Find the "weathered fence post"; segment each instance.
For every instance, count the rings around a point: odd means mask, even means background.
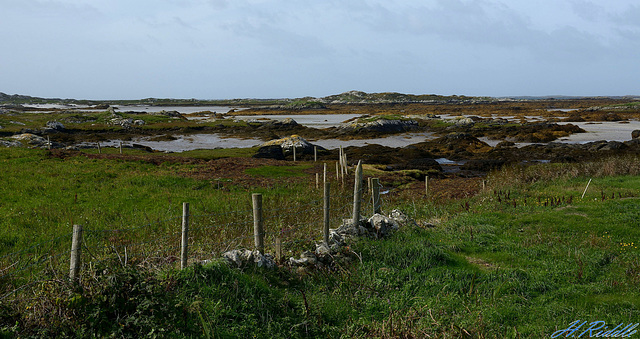
[[[72,244],[71,250],[70,265],[70,275],[69,275],[71,283],[76,283],[80,272],[81,264],[81,255],[82,237],[83,229],[82,225],[73,225]]]
[[[319,189],[319,173],[316,173],[316,189]]]
[[[323,183],[326,183],[327,181],[327,164],[325,163],[323,163]]]
[[[426,176],[425,177],[425,193],[427,197],[429,194],[429,179],[428,175]]]
[[[339,162],[336,162],[336,181],[338,181],[340,177]]]
[[[119,153],[122,154],[122,142],[119,142]]]
[[[362,166],[361,161],[358,161],[355,174],[354,185],[354,192],[353,215],[353,221],[354,225],[358,225],[360,217],[361,198],[362,190]]]
[[[101,154],[101,147],[99,142],[97,143],[98,153]]]
[[[317,146],[314,146],[314,162],[318,161],[317,160]]]
[[[51,150],[51,145],[50,138],[51,137],[47,136],[47,146],[48,150]]]
[[[254,229],[254,237],[256,250],[257,250],[264,255],[264,235],[262,213],[262,194],[258,193],[254,193],[252,196],[253,207]]]
[[[323,215],[324,219],[323,236],[323,239],[326,245],[329,246],[329,233],[330,213],[329,215],[330,207],[330,183],[325,181],[324,186],[324,211]]]
[[[293,148],[293,161],[296,162],[296,148],[294,143]]]
[[[184,201],[183,205],[182,226],[181,250],[181,269],[187,268],[188,250],[188,239],[189,217],[189,203]]]
[[[375,214],[381,212],[380,207],[380,202],[379,191],[380,193],[379,179],[377,178],[371,178],[372,192],[373,213]]]
[[[282,258],[282,240],[280,236],[277,236],[275,240],[276,250],[276,258],[277,262],[280,262]]]

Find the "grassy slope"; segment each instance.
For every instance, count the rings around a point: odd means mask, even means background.
[[[590,321],[602,320],[613,326],[639,319],[640,252],[637,248],[640,178],[636,176],[603,176],[594,178],[584,199],[579,198],[588,179],[577,174],[548,180],[506,182],[517,172],[491,178],[506,183],[466,201],[470,206],[456,202],[444,206],[419,198],[398,203],[420,221],[437,217],[443,221],[435,228],[407,227],[386,240],[363,240],[350,247],[363,260],[359,264],[299,275],[286,269],[269,272],[259,270],[242,272],[217,263],[192,267],[182,272],[172,270],[150,271],[121,268],[118,261],[89,269],[82,290],[73,290],[60,283],[43,284],[39,300],[0,305],[3,331],[53,335],[91,335],[227,337],[388,337],[415,336],[457,337],[469,334],[479,337],[545,337],[579,319]],[[23,239],[65,231],[69,222],[55,210],[70,211],[79,218],[103,220],[95,227],[104,227],[167,213],[168,191],[176,202],[189,198],[214,207],[216,201],[234,194],[234,190],[222,194],[203,188],[208,182],[176,176],[194,165],[151,165],[146,163],[76,158],[61,160],[47,158],[42,151],[2,150],[3,183],[0,209],[4,216],[0,241],[17,249],[27,246]],[[551,164],[532,168],[532,172],[563,172]],[[257,171],[258,176],[279,174],[265,169]],[[44,321],[46,314],[59,314],[55,321]],[[247,192],[237,187],[238,194],[246,198]],[[293,167],[279,175],[291,176]],[[71,204],[77,191],[79,203]],[[298,188],[279,193],[293,194]]]

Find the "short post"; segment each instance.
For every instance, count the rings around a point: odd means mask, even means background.
[[[379,179],[377,178],[371,178],[372,192],[373,213],[375,214],[381,212],[380,207],[380,202],[379,191],[380,193]]]
[[[51,145],[50,138],[51,137],[47,136],[47,144],[48,150],[51,150]]]
[[[324,219],[323,236],[323,239],[326,245],[329,246],[329,229],[330,217],[329,213],[330,209],[330,183],[325,181],[324,186],[324,211],[323,215]]]
[[[318,161],[317,160],[317,146],[314,146],[314,162]]]
[[[71,250],[70,265],[70,275],[69,275],[71,283],[76,283],[80,272],[81,264],[81,255],[82,237],[83,229],[82,225],[73,225],[72,244]]]
[[[428,175],[426,176],[425,177],[425,193],[427,197],[429,194],[429,179]]]
[[[258,193],[254,193],[252,196],[253,209],[254,227],[254,237],[256,250],[257,250],[264,255],[264,233],[263,229],[262,208],[262,194]]]
[[[354,225],[358,225],[360,217],[361,198],[362,190],[361,192],[362,186],[362,165],[360,160],[357,165],[355,174],[354,183],[354,194],[353,213],[353,217],[352,217]]]
[[[336,162],[336,181],[339,180],[340,177],[339,162]]]
[[[101,147],[99,142],[97,143],[98,153],[101,154]]]
[[[319,189],[319,173],[316,173],[316,189]]]
[[[293,149],[293,161],[296,162],[296,148],[294,144]]]
[[[187,268],[188,248],[188,239],[189,217],[189,203],[184,201],[183,205],[182,226],[181,250],[181,269]]]
[[[483,191],[486,190],[486,181],[484,180],[482,180],[482,189]]]
[[[119,153],[122,154],[122,142],[119,142]]]

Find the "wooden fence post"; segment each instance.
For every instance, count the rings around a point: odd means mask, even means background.
[[[323,163],[323,183],[326,183],[327,181],[327,164],[325,163]]]
[[[254,193],[252,196],[253,207],[254,229],[254,237],[256,250],[258,250],[262,254],[264,254],[264,235],[262,213],[262,194],[258,193]]]
[[[425,193],[428,198],[429,192],[429,179],[428,175],[426,176],[425,177]]]
[[[381,212],[380,207],[380,202],[379,191],[380,193],[379,179],[377,178],[371,178],[372,192],[373,213],[375,214]]]
[[[275,240],[276,250],[276,258],[277,262],[281,262],[282,256],[282,240],[280,236],[278,235]]]
[[[296,162],[296,148],[294,143],[293,148],[293,161]]]
[[[319,189],[319,173],[316,173],[316,189]]]
[[[183,205],[182,226],[181,250],[181,269],[187,268],[188,250],[188,239],[189,217],[189,203],[184,201]]]
[[[317,146],[314,146],[314,162],[318,161],[317,160]]]
[[[51,150],[51,145],[50,138],[51,137],[47,136],[47,146],[48,150]]]
[[[330,207],[330,183],[325,181],[324,186],[324,211],[323,215],[324,219],[323,236],[323,239],[326,245],[329,246],[329,233],[330,213],[329,215]]]
[[[354,185],[354,192],[353,215],[352,217],[354,225],[358,225],[360,217],[361,198],[362,190],[362,166],[361,161],[358,161],[355,174]]]
[[[97,143],[98,153],[101,154],[101,147],[99,142]]]
[[[81,253],[82,239],[83,229],[82,225],[73,225],[72,242],[70,262],[70,274],[69,276],[72,283],[76,283],[78,280],[78,276],[80,272],[81,264]]]
[[[122,142],[119,142],[119,153],[122,154]]]

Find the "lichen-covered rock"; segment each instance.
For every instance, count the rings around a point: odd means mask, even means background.
[[[399,225],[397,221],[381,214],[375,214],[369,218],[368,222],[375,231],[377,236],[382,237],[388,234],[393,230],[399,229]]]
[[[402,227],[413,226],[417,226],[417,223],[401,211],[396,209],[395,209],[390,213],[389,217],[395,221],[396,221],[399,226]]]
[[[0,146],[5,147],[23,147],[23,144],[18,141],[12,141],[0,140]]]
[[[635,130],[633,131],[632,131],[631,135],[632,139],[639,139],[640,137],[640,130]]]
[[[301,255],[300,259],[296,259],[292,257],[289,259],[289,263],[293,266],[312,266],[316,264],[317,264],[318,260],[316,256],[313,252],[309,251],[304,251]]]
[[[63,131],[65,130],[65,126],[61,123],[57,121],[48,121],[46,124],[46,128],[44,129],[51,131]]]
[[[257,251],[253,251],[245,249],[243,250],[234,250],[226,252],[221,256],[231,265],[240,268],[244,268],[253,266],[258,267],[272,268],[276,265],[274,259],[269,255],[264,255]]]
[[[47,142],[48,141],[44,138],[40,136],[30,133],[22,133],[24,134],[15,135],[10,138],[12,138],[17,140],[23,143],[31,146],[38,147],[46,146]]]

